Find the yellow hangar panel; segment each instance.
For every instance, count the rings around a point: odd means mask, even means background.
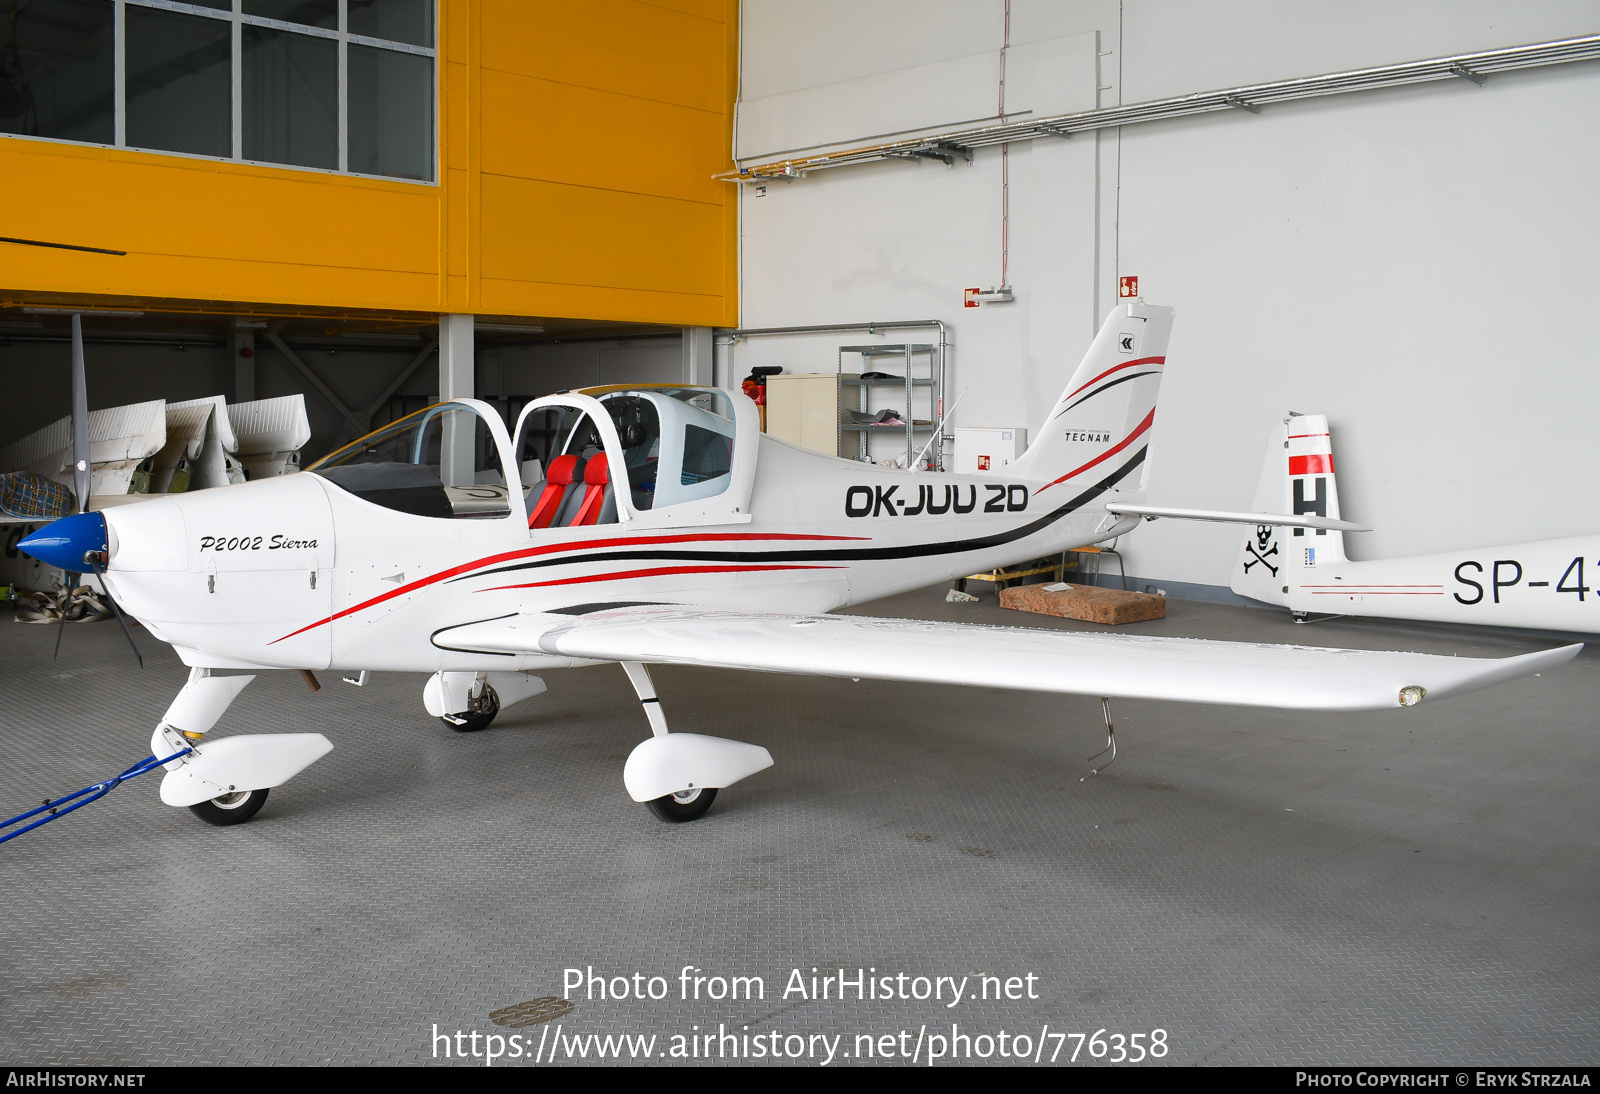
[[[483,143],[481,169],[486,174],[564,183],[615,192],[642,193],[721,206],[733,188],[701,169],[725,156],[726,119],[723,114],[485,68],[482,79],[483,129],[489,136]]]
[[[717,112],[726,110],[730,71],[725,57],[727,20],[736,20],[737,6],[732,4],[710,16],[639,0],[482,0],[483,67]],[[684,10],[712,5],[680,5]]]
[[[7,247],[0,288],[10,292],[83,293],[353,307],[426,307],[437,294],[438,236],[436,187],[40,141],[0,139],[0,202],[13,211],[11,235],[128,251],[126,258],[26,247]]]
[[[33,295],[142,298],[288,308],[303,306],[421,312],[476,312],[704,325],[736,322],[736,194],[710,176],[728,168],[737,63],[737,0],[590,0],[440,0],[437,43],[438,183],[422,183],[0,135],[0,198],[11,211],[9,235],[128,251],[125,258],[6,245],[0,292],[15,300]]]
[[[707,2],[664,5],[618,0],[573,4],[554,0],[483,0],[481,19],[481,291],[484,310],[559,315],[575,309],[599,316],[701,326],[736,322],[735,207],[733,188],[710,177],[728,164],[736,66],[737,4]]]
[[[484,232],[482,272],[486,305],[492,282],[497,312],[520,300],[524,306],[510,308],[514,313],[544,314],[537,302],[542,299],[578,299],[563,290],[583,290],[581,298],[602,302],[613,292],[621,311],[607,307],[607,317],[692,325],[721,324],[725,313],[721,207],[652,196],[601,191],[590,188],[486,175],[483,184]]]

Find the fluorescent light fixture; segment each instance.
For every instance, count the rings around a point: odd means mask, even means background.
[[[493,323],[475,322],[475,329],[485,331],[530,334],[542,334],[545,330],[543,326],[532,324]]]
[[[80,314],[94,316],[137,318],[143,317],[146,313],[142,311],[100,309],[92,308],[61,308],[39,307],[26,307],[21,310],[26,314],[55,315],[65,315]]]

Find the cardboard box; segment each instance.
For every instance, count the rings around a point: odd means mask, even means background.
[[[1054,585],[1025,585],[1002,590],[999,598],[1002,607],[1079,620],[1117,625],[1166,617],[1164,597],[1133,592],[1069,584],[1064,589]]]

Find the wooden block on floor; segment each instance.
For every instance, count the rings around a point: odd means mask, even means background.
[[[1006,588],[1000,592],[1000,603],[1002,607],[1079,620],[1117,625],[1166,617],[1164,597],[1092,586],[1072,585],[1059,591],[1048,591],[1050,586],[1036,584]]]

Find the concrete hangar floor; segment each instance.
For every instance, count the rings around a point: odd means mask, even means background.
[[[855,1035],[959,1027],[968,1034],[1166,1030],[1169,1063],[1517,1063],[1590,1061],[1598,1055],[1596,907],[1600,907],[1600,743],[1594,696],[1600,657],[1591,649],[1560,671],[1414,711],[1331,717],[1140,702],[1116,704],[1122,754],[1105,777],[1078,781],[1103,738],[1095,700],[664,667],[655,676],[674,725],[767,745],[777,766],[724,793],[701,822],[666,826],[623,794],[621,761],[646,730],[622,671],[612,666],[548,674],[550,689],[477,734],[454,734],[422,711],[420,676],[380,676],[360,690],[328,677],[314,696],[292,672],[263,675],[216,731],[326,731],[336,751],[273,795],[252,823],[220,830],[158,803],[153,775],[0,849],[0,1057],[17,1064],[376,1063],[433,1061],[437,1029],[507,1033],[489,1014],[525,1000],[569,994],[576,1006],[558,1022],[524,1028],[530,1055],[542,1029],[669,1036],[729,1027],[740,1034],[838,1034],[852,1064]],[[149,667],[140,673],[110,624],[69,628],[56,664],[45,627],[0,626],[0,812],[109,776],[137,758],[183,675],[172,653],[138,631]],[[1297,627],[1283,613],[1178,601],[1147,633],[1500,655],[1540,647],[1539,639],[1352,620]],[[1037,1000],[933,1002],[782,998],[792,968],[941,976],[1032,975]],[[672,992],[663,1002],[602,1000],[564,989],[563,969],[591,966],[597,974],[663,976]],[[996,604],[946,606],[939,587],[868,606],[869,613],[1015,624]],[[678,1000],[684,965],[710,974],[763,976],[765,1000]],[[1032,626],[1091,626],[1030,616]]]

